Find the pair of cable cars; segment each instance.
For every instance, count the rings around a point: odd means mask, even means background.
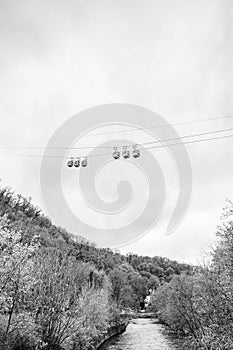
[[[127,146],[123,146],[123,149],[122,156],[125,160],[126,159],[130,158],[130,152],[127,148]],[[133,146],[132,155],[135,159],[136,158],[140,157],[140,152],[136,145]],[[117,149],[117,147],[114,147],[114,150],[112,155],[114,159],[118,160],[121,156],[120,152]]]
[[[87,157],[86,157],[81,160],[80,158],[75,158],[75,160],[72,156],[67,162],[67,167],[71,168],[72,167],[79,168],[77,167],[83,166],[81,167],[86,167],[88,164]]]
[[[87,157],[82,158],[82,159],[79,157],[76,158],[72,157],[67,161],[67,167],[72,168],[72,167],[79,168],[80,166],[83,167],[87,167],[88,163]],[[133,156],[131,157],[136,158],[140,157],[140,152],[136,145],[133,146],[132,155],[130,152],[127,146],[123,146],[122,156],[124,159],[128,159],[131,155]],[[121,154],[117,147],[114,147],[113,150],[112,157],[117,160],[118,159],[121,157]]]

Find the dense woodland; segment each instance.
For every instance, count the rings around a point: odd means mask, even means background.
[[[151,307],[159,317],[160,320],[167,325],[176,334],[180,335],[184,341],[184,349],[230,350],[233,349],[233,223],[232,219],[233,209],[233,204],[228,200],[228,206],[224,209],[223,218],[223,224],[217,228],[217,241],[215,247],[205,263],[200,267],[192,275],[183,273],[179,276],[174,276],[170,282],[163,283],[156,291],[153,298]]]
[[[161,317],[165,323],[172,324],[173,328],[186,334],[188,330],[180,325],[181,315],[174,324],[166,307],[165,292],[171,302],[170,288],[173,292],[183,278],[188,285],[193,283],[194,268],[186,264],[182,264],[165,258],[141,256],[129,253],[125,256],[109,249],[99,249],[92,243],[77,235],[71,235],[64,229],[56,226],[36,207],[32,205],[31,200],[15,194],[8,188],[0,188],[0,348],[4,350],[30,350],[57,350],[64,349],[71,350],[94,349],[98,337],[112,325],[120,323],[124,311],[131,309],[136,311],[143,307],[143,303],[150,290],[159,291],[154,298],[159,297],[159,302],[152,305],[152,309],[158,306]],[[216,255],[216,265],[218,260]]]

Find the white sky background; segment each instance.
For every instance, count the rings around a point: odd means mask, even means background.
[[[2,147],[27,146],[44,146],[53,133],[66,119],[84,109],[98,104],[114,102],[134,103],[152,109],[171,123],[233,114],[232,88],[233,84],[233,2],[229,0],[204,0],[104,1],[65,1],[57,0],[25,1],[0,0],[0,138],[1,154],[10,153]],[[233,198],[233,174],[232,151],[233,139],[196,144],[187,146],[192,163],[194,184],[192,202],[186,218],[173,235],[165,236],[161,227],[168,219],[165,215],[160,225],[136,243],[123,248],[122,252],[134,252],[146,255],[159,255],[194,263],[214,243],[216,227],[220,222],[220,216],[227,197]],[[3,185],[11,186],[15,191],[25,196],[31,196],[34,203],[43,207],[39,186],[40,159],[0,155],[0,175]],[[219,121],[176,127],[180,135],[196,133],[233,126],[233,118]]]

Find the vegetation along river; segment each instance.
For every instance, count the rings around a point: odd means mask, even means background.
[[[118,336],[111,339],[101,346],[100,350],[180,350],[181,348],[167,336],[164,333],[162,325],[156,323],[151,319],[136,319],[131,321],[127,328],[126,332]]]

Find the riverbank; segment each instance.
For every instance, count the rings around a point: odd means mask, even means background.
[[[121,334],[125,332],[129,322],[130,321],[126,320],[121,323],[117,325],[111,326],[108,328],[106,332],[102,333],[96,341],[94,345],[93,350],[99,350],[102,345],[113,337]]]
[[[154,319],[152,320],[156,323],[160,323],[157,317],[156,318],[154,313],[146,312],[142,313],[144,312],[137,312],[139,313],[135,314],[134,318],[150,319]]]
[[[160,323],[156,315],[154,314],[156,313],[148,312],[130,312],[132,313],[124,314],[130,319],[141,319],[139,318],[146,319],[153,319],[155,323]]]

